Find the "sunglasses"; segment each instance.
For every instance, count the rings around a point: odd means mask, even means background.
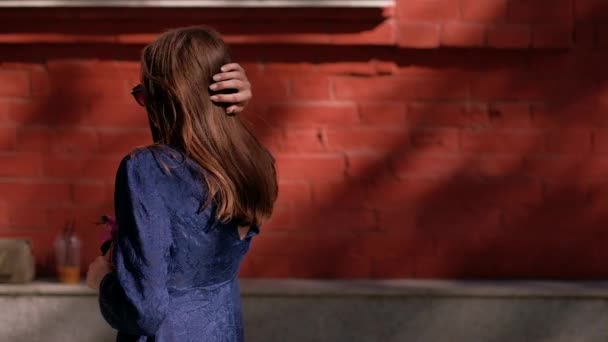
[[[145,98],[144,89],[142,85],[138,83],[131,91],[131,93],[137,103],[141,106],[145,106]]]

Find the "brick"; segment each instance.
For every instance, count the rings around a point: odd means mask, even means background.
[[[411,139],[411,143],[414,148],[416,153],[454,153],[459,151],[459,132],[457,129],[447,128],[441,128],[437,129],[416,129],[410,133]]]
[[[14,151],[16,148],[16,129],[13,127],[0,127],[0,151]]]
[[[584,129],[571,128],[569,129],[562,129],[558,131],[553,130],[546,133],[545,141],[546,151],[552,153],[567,153],[584,154],[592,151],[592,134],[590,130]]]
[[[387,156],[382,153],[347,153],[347,174],[350,178],[357,179],[371,183],[375,181],[382,181],[389,175],[388,160]]]
[[[31,91],[33,96],[38,96],[40,97],[49,96],[51,92],[50,78],[47,70],[41,66],[30,70],[31,86]]]
[[[406,120],[406,108],[405,104],[396,102],[392,103],[388,102],[363,102],[365,103],[360,103],[358,107],[361,120],[361,123],[375,125],[387,125],[400,127],[405,125]]]
[[[418,103],[414,102],[409,105],[408,110],[408,115],[409,125],[413,127],[434,127],[438,126],[457,127],[473,127],[484,126],[489,123],[486,106],[480,105],[470,105],[462,103]]]
[[[415,0],[411,1],[397,1],[397,18],[402,19],[406,19],[437,22],[447,20],[457,20],[461,19],[459,1],[447,0]]]
[[[292,261],[286,258],[277,258],[273,256],[264,256],[252,255],[247,258],[250,260],[250,272],[252,276],[261,277],[273,278],[277,279],[293,277],[294,272],[296,272],[295,267],[292,266]]]
[[[47,157],[43,162],[44,175],[50,178],[89,181],[100,181],[113,182],[115,177],[116,171],[122,156],[110,157],[101,157],[83,156],[81,157]]]
[[[47,69],[49,73],[55,75],[73,79],[84,78],[98,78],[121,79],[124,74],[124,68],[126,64],[113,61],[90,60],[62,59],[53,59],[47,61]],[[139,63],[135,63],[131,64],[132,68]]]
[[[99,141],[96,132],[90,129],[79,129],[75,127],[70,128],[62,128],[54,130],[51,135],[52,143],[51,151],[58,153],[80,154],[98,151],[99,147]]]
[[[37,101],[33,101],[15,98],[11,98],[9,99],[0,99],[0,116],[3,116],[7,118],[9,122],[17,124],[44,124],[48,122],[48,110],[44,107],[48,104],[44,101],[39,100]]]
[[[368,182],[367,179],[374,177],[373,170],[367,175],[361,174],[362,180],[349,180],[338,182],[316,182],[311,184],[312,188],[313,203],[322,206],[333,206],[342,209],[371,209],[375,207],[365,200],[369,196],[370,184],[374,184],[373,180]]]
[[[387,181],[377,184],[376,189],[368,195],[367,200],[369,204],[381,209],[395,209],[404,210],[404,208],[410,208],[409,204],[414,204],[426,199],[439,189],[442,184],[441,181],[429,177],[414,179],[413,176],[395,181]],[[439,158],[435,163],[434,169],[441,171],[446,169],[446,164],[445,159]],[[396,167],[396,173],[401,172]]]
[[[608,131],[604,129],[596,129],[593,133],[593,152],[603,154],[608,153]]]
[[[440,46],[440,26],[436,24],[413,22],[407,22],[405,23],[401,23],[398,27],[398,35],[397,46],[405,48],[410,48],[423,49],[436,48]]]
[[[14,204],[57,204],[69,202],[70,196],[69,186],[66,184],[42,183],[11,183],[4,181],[0,183],[0,191],[6,200]]]
[[[318,235],[309,233],[289,235],[276,232],[266,234],[265,239],[256,239],[253,245],[253,256],[260,255],[288,256],[292,258],[297,258],[309,256],[321,252],[322,244]],[[290,244],[290,248],[284,248],[285,244]]]
[[[281,182],[279,185],[279,193],[277,201],[275,205],[279,206],[288,205],[292,205],[309,204],[311,201],[311,188],[310,184],[303,182]]]
[[[329,278],[342,279],[370,279],[372,271],[372,266],[370,258],[367,256],[350,256],[340,258],[335,261],[335,265],[329,273]]]
[[[572,77],[572,79],[564,85],[569,88],[576,90],[583,88],[597,89],[599,79],[603,78],[605,74],[602,70],[598,70],[606,56],[604,53],[598,53],[593,50],[583,49],[575,49],[571,53],[563,54],[549,59],[537,56],[531,60],[531,67],[537,77],[552,79],[558,74],[567,77]],[[590,94],[591,96],[586,99],[585,102],[592,100],[600,102],[605,100],[595,94]]]
[[[26,229],[30,229],[36,231],[42,231],[49,228],[49,221],[47,211],[31,207],[26,204],[20,205],[12,205],[8,204],[5,206],[0,207],[0,221],[2,225],[12,230],[19,231]],[[40,232],[36,232],[37,235]]]
[[[476,235],[481,233],[484,230],[491,230],[495,231],[499,229],[500,225],[500,211],[496,209],[492,210],[482,209],[469,209],[455,208],[451,210],[441,210],[441,216],[430,210],[419,214],[417,222],[419,229],[440,232],[446,234],[450,234],[453,242],[462,245],[466,244],[462,241],[455,239],[459,237],[463,238],[467,236],[467,231],[471,231],[473,227],[477,227],[474,231]]]
[[[105,154],[120,154],[124,155],[134,150],[134,149],[152,144],[152,137],[149,130],[140,129],[136,130],[107,131],[99,131],[97,136],[99,143],[99,152]]]
[[[127,102],[105,102],[102,104],[93,105],[88,113],[82,113],[82,123],[89,125],[100,127],[118,127],[123,128],[127,127],[134,128],[148,128],[149,126],[147,115],[144,109],[131,100]]]
[[[9,154],[0,154],[0,177],[37,177],[41,175],[42,171],[42,167],[41,156],[36,154],[11,153]]]
[[[67,74],[50,71],[49,79],[51,90],[51,96],[68,99],[74,102],[80,101],[85,102],[91,101],[94,103],[101,103],[105,101],[121,102],[133,101],[130,92],[133,86],[121,78],[113,78],[109,75],[99,72],[96,76],[82,75],[71,77]]]
[[[396,62],[392,61],[374,61],[375,71],[376,74],[381,75],[394,75],[398,73],[399,69],[399,67]]]
[[[413,279],[417,277],[416,270],[417,268],[415,256],[409,256],[406,260],[402,257],[384,258],[379,258],[374,256],[371,262],[371,278],[374,279]],[[404,253],[399,250],[392,250],[400,254]]]
[[[463,19],[467,21],[470,21],[486,23],[497,23],[504,22],[507,14],[507,0],[486,0],[482,1],[472,0],[462,0],[461,4]]]
[[[581,161],[579,156],[566,155],[564,156],[558,156],[542,158],[541,157],[533,158],[529,158],[526,162],[526,167],[523,172],[525,174],[531,177],[548,181],[555,182],[565,178],[575,170],[579,168]],[[587,168],[586,172],[588,172],[590,167]]]
[[[545,3],[544,2],[523,0],[510,0],[509,5],[509,20],[520,22],[537,23],[553,22],[563,24],[567,23],[572,19],[574,11],[572,0],[557,0]]]
[[[532,180],[522,177],[507,176],[507,177],[482,180],[471,178],[461,178],[458,183],[454,183],[450,188],[443,191],[445,204],[438,200],[437,206],[445,205],[454,207],[454,203],[450,203],[453,199],[458,198],[458,205],[464,208],[469,208],[473,210],[497,210],[514,204],[532,206],[536,206],[541,204],[543,200],[543,184],[536,180]]]
[[[291,96],[297,99],[310,100],[330,100],[330,83],[329,78],[325,75],[298,75],[290,82],[291,92]]]
[[[70,99],[68,95],[59,95],[57,96],[51,95],[46,104],[49,109],[44,115],[47,117],[46,122],[54,126],[73,126],[87,123],[86,120],[87,113],[90,108],[88,102],[80,99],[76,100],[74,99]],[[104,114],[108,114],[106,110]]]
[[[109,206],[113,205],[113,192],[108,192],[108,187],[101,184],[86,184],[76,183],[71,185],[71,193],[73,202],[79,205],[88,205]]]
[[[589,47],[595,47],[596,43],[596,28],[594,24],[589,24],[577,22],[574,28],[574,42],[576,46]],[[602,36],[606,36],[603,33]]]
[[[324,74],[335,75],[348,75],[367,76],[371,76],[376,74],[376,69],[372,63],[368,62],[345,62],[340,61],[336,62],[325,62],[317,66],[318,71]]]
[[[30,127],[24,128],[17,129],[17,150],[20,152],[50,152],[52,146],[52,129],[45,127],[36,127],[34,128]]]
[[[386,234],[378,234],[371,236],[362,241],[361,249],[365,254],[372,257],[373,263],[374,276],[379,277],[383,274],[389,276],[388,271],[391,275],[398,270],[411,270],[415,256],[426,253],[432,245],[432,240],[426,236],[418,236],[416,228],[403,224],[404,220],[397,217],[394,225],[399,228],[391,229],[390,233]],[[386,261],[395,258],[401,258],[401,264],[390,263],[381,267],[380,261]]]
[[[0,96],[11,97],[29,97],[31,94],[31,88],[30,84],[31,82],[28,71],[22,71],[0,70]]]
[[[585,101],[565,105],[558,103],[537,104],[532,106],[533,122],[535,127],[540,128],[567,128],[572,127],[589,128],[593,128],[597,126],[605,126],[608,122],[603,114],[608,103],[605,104],[588,99]]]
[[[287,75],[291,78],[292,77],[298,77],[304,74],[308,74],[313,73],[317,71],[314,65],[309,62],[290,63],[276,62],[267,64],[257,63],[248,63],[246,64],[242,63],[241,66],[245,69],[247,73],[257,74],[262,73]]]
[[[292,180],[296,181],[339,180],[344,178],[345,166],[344,157],[339,154],[314,154],[310,155],[277,155],[277,166],[279,178],[282,181]]]
[[[289,128],[285,133],[282,140],[279,143],[279,150],[282,152],[303,153],[322,152],[326,150],[321,131],[314,129]]]
[[[471,80],[471,99],[477,101],[507,101],[511,100],[524,101],[540,101],[548,97],[554,90],[557,85],[554,81],[550,81],[545,79],[539,79],[528,73],[523,73],[521,69],[513,67],[506,69],[499,69],[481,73]]]
[[[333,34],[329,36],[330,38],[329,42],[332,44],[367,45],[365,46],[374,45],[394,45],[396,41],[395,21],[391,19],[388,19],[370,29],[360,30],[355,33],[347,33]]]
[[[294,229],[297,224],[293,216],[293,210],[289,207],[287,207],[281,203],[277,203],[278,205],[273,209],[273,213],[271,217],[268,222],[264,223],[264,230],[269,232],[278,231],[285,231]]]
[[[409,142],[406,129],[394,128],[355,127],[350,128],[343,128],[329,129],[326,131],[327,137],[327,148],[331,151],[385,151],[398,148]]]
[[[423,155],[410,155],[399,158],[394,158],[391,162],[391,167],[397,178],[406,180],[411,179],[448,179],[458,174],[460,169],[465,161],[460,156]]]
[[[479,47],[485,45],[485,26],[478,24],[453,22],[443,24],[441,32],[441,45],[451,47]]]
[[[389,101],[393,102],[397,101],[414,100],[460,100],[469,98],[469,91],[467,86],[448,86],[448,84],[453,84],[456,80],[452,78],[449,82],[445,79],[437,78],[429,78],[413,79],[408,77],[384,76],[386,77],[367,78],[341,77],[337,77],[332,80],[333,91],[337,99],[364,101]]]
[[[410,79],[441,79],[439,80],[449,79],[455,82],[467,83],[473,75],[477,74],[469,70],[463,70],[463,68],[455,65],[453,66],[442,68],[438,68],[431,65],[421,63],[421,64],[408,63],[400,66],[398,70],[398,75]],[[436,58],[438,63],[441,58],[438,54],[433,58],[425,57],[427,63]]]
[[[507,25],[499,25],[488,28],[487,37],[487,45],[493,48],[505,49],[524,48],[530,47],[532,43],[532,33],[530,25],[505,24]]]
[[[283,130],[270,127],[255,127],[252,130],[255,136],[262,145],[268,149],[273,153],[280,152],[284,147],[285,142],[286,138]]]
[[[370,274],[370,262],[368,258],[362,257],[339,257],[331,258],[324,256],[315,255],[311,257],[291,258],[283,258],[269,267],[268,265],[277,257],[262,255],[251,255],[252,262],[251,273],[257,277],[280,278],[316,278],[331,279],[335,278],[346,279],[369,278]],[[323,260],[331,260],[331,262],[323,262]]]
[[[248,73],[248,79],[249,79],[254,93],[254,97],[258,101],[283,101],[288,98],[289,80],[284,77],[277,77],[275,76],[269,77],[269,75],[264,73]]]
[[[608,18],[608,5],[605,1],[601,0],[576,0],[575,5],[575,17],[577,21],[590,22],[601,22]]]
[[[594,31],[596,40],[595,43],[598,47],[604,48],[608,46],[608,25],[603,23],[604,24],[597,24],[595,27],[596,31],[595,33]]]
[[[282,33],[272,34],[271,33],[259,34],[232,34],[224,36],[226,43],[231,44],[258,44],[263,45],[286,44],[328,44],[332,42],[331,35],[324,33],[300,33],[286,34]],[[130,37],[122,35],[124,36],[119,37],[119,41],[131,43],[134,40]]]
[[[350,124],[358,122],[358,116],[356,104],[346,103],[329,103],[317,104],[304,103],[294,104],[284,104],[271,106],[269,110],[269,120],[276,125],[339,125]]]
[[[591,159],[587,161],[585,169],[581,170],[580,165],[586,161],[577,155],[568,154],[548,157],[528,158],[521,172],[524,175],[537,179],[549,181],[562,181],[571,177],[573,172],[577,172],[579,177],[590,179],[604,178],[605,173],[608,169],[608,162],[602,158]]]
[[[555,25],[538,25],[532,28],[532,46],[540,48],[569,48],[573,46],[573,30],[571,26]]]
[[[494,103],[490,105],[488,113],[492,126],[496,128],[532,128],[532,120],[531,107],[529,103],[522,103],[514,102],[512,103]]]
[[[527,153],[541,152],[544,150],[543,137],[539,132],[533,131],[493,130],[493,129],[488,130],[468,131],[463,131],[461,137],[462,151],[474,153],[509,153],[513,154],[526,152]]]
[[[325,210],[315,212],[311,213],[304,211],[298,215],[298,224],[302,227],[309,227],[308,230],[314,232],[323,233],[330,229],[335,233],[346,232],[344,233],[361,232],[369,232],[377,230],[376,218],[372,210],[367,210],[357,209],[347,210],[335,208],[330,203],[325,206]],[[342,200],[340,195],[335,199],[338,201]]]
[[[520,155],[487,155],[489,156],[477,157],[467,157],[468,162],[464,172],[471,177],[485,179],[489,180],[510,178],[522,176],[520,173],[525,164],[524,156]]]

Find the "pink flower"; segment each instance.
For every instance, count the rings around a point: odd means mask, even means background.
[[[118,229],[118,225],[116,221],[115,217],[108,215],[105,215],[101,216],[100,221],[96,224],[100,225],[104,225],[105,229],[104,234],[102,238],[102,242],[108,241],[109,240],[113,240],[116,236],[117,231]]]

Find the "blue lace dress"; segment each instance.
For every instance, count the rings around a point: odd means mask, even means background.
[[[113,251],[115,271],[104,278],[100,287],[99,301],[102,315],[112,327],[118,331],[117,341],[194,342],[243,341],[243,325],[237,277],[239,266],[250,245],[251,238],[260,231],[256,227],[252,228],[244,239],[240,238],[237,225],[223,224],[215,219],[215,207],[201,208],[206,196],[204,184],[201,180],[202,170],[176,149],[164,146],[137,150],[122,161],[117,172],[115,192],[115,210],[119,227]]]

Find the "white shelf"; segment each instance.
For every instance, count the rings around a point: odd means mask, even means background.
[[[0,0],[0,7],[26,8],[57,7],[192,7],[275,7],[279,8],[284,7],[333,7],[356,8],[381,8],[395,5],[395,0]]]

